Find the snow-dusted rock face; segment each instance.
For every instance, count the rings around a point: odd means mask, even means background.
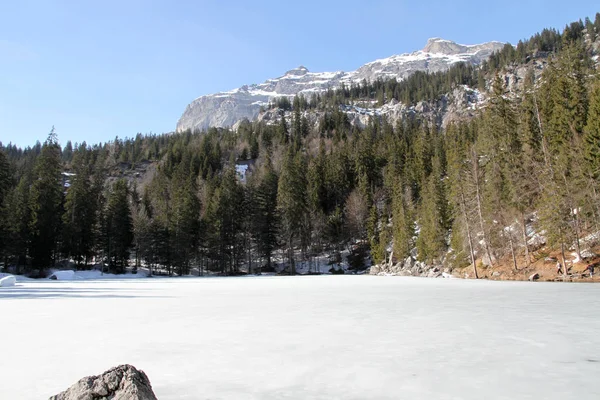
[[[67,390],[57,395],[49,397],[49,400],[70,400],[93,399],[134,400],[157,400],[149,380],[145,373],[130,365],[121,365],[107,371],[100,375],[87,377],[82,379]]]
[[[462,62],[478,65],[489,57],[493,52],[498,51],[503,47],[505,43],[491,42],[478,45],[463,45],[450,41],[437,38],[428,39],[427,45],[422,50],[407,54],[398,55],[365,64],[354,73],[354,80],[375,80],[379,78],[390,78],[403,79],[417,71],[436,72],[445,71],[455,63]]]
[[[435,38],[429,40],[423,50],[373,61],[352,72],[333,72],[313,73],[303,66],[289,71],[279,78],[270,79],[261,84],[246,85],[231,91],[202,96],[190,103],[177,123],[176,131],[191,130],[202,130],[211,127],[228,127],[245,118],[252,120],[257,117],[261,106],[278,97],[302,94],[309,96],[313,93],[339,87],[342,83],[346,84],[357,83],[364,80],[371,81],[378,79],[404,79],[417,71],[437,72],[446,70],[459,61],[478,65],[495,51],[500,50],[505,44],[498,42],[492,42],[479,45],[461,45],[451,41]]]

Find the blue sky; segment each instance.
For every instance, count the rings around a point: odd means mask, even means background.
[[[172,131],[187,104],[198,96],[263,81],[303,64],[311,71],[353,70],[368,61],[423,48],[428,37],[440,37],[467,44],[496,40],[515,43],[546,27],[563,28],[566,23],[588,16],[593,19],[600,6],[594,1],[507,1],[499,2],[467,1],[292,1],[175,1],[129,0],[85,1],[0,0],[0,142],[27,146],[44,140],[53,124],[61,141],[97,143],[141,133],[160,133]]]

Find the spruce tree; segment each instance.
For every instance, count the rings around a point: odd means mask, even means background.
[[[110,270],[116,273],[124,273],[129,261],[130,250],[133,240],[133,227],[130,204],[129,203],[129,191],[125,180],[121,179],[115,182],[108,198],[107,206],[105,211],[106,243],[106,253],[108,257]]]
[[[61,166],[60,149],[55,131],[53,127],[44,144],[35,166],[33,183],[30,190],[29,205],[31,215],[30,226],[31,237],[30,246],[30,254],[32,258],[32,266],[37,269],[45,269],[54,265],[60,231],[60,224],[62,211],[63,191],[61,176]]]
[[[287,248],[290,267],[290,272],[293,276],[296,272],[295,265],[294,249],[295,241],[301,236],[306,215],[308,211],[306,192],[307,187],[304,162],[300,153],[294,153],[290,148],[285,157],[281,171],[278,184],[277,207],[281,220],[281,229]]]
[[[279,220],[277,212],[277,200],[278,178],[273,168],[270,158],[268,155],[264,165],[262,168],[260,180],[256,189],[254,197],[255,201],[254,208],[252,216],[254,221],[252,225],[255,227],[254,232],[255,239],[259,255],[265,259],[267,270],[271,270],[273,254],[278,245],[279,224]]]
[[[410,253],[414,245],[413,236],[415,235],[414,226],[414,211],[412,207],[411,195],[408,189],[403,186],[398,180],[393,188],[392,209],[393,248],[394,254],[397,259],[405,259]]]
[[[2,259],[6,254],[6,250],[8,239],[8,209],[6,206],[6,199],[11,188],[11,183],[12,179],[9,162],[0,145],[0,260],[6,261],[6,258]]]
[[[65,212],[62,219],[63,224],[62,235],[62,243],[65,254],[72,258],[79,266],[83,263],[87,263],[93,255],[94,237],[94,227],[97,215],[96,204],[97,195],[91,180],[90,169],[85,160],[85,149],[83,148],[75,152],[73,159],[73,170],[75,175],[71,179],[71,184],[67,192],[65,200]]]

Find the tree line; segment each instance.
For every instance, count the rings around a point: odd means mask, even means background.
[[[600,231],[600,80],[585,40],[568,29],[560,35],[561,43],[539,79],[530,70],[520,94],[510,93],[498,73],[488,74],[488,100],[476,119],[442,128],[418,117],[390,123],[385,117],[372,119],[363,129],[350,125],[340,107],[329,104],[325,94],[314,107],[326,110],[317,122],[310,119],[311,102],[298,98],[280,110],[281,116],[276,125],[244,121],[236,131],[212,128],[205,132],[186,132],[170,135],[148,135],[91,146],[84,143],[60,147],[53,129],[44,143],[24,150],[10,144],[0,150],[0,253],[5,265],[16,265],[22,273],[41,271],[63,260],[72,260],[78,268],[87,268],[94,262],[104,263],[112,272],[123,272],[130,264],[179,275],[209,271],[232,274],[273,270],[275,258],[284,258],[288,273],[295,273],[298,262],[315,265],[315,257],[326,252],[338,263],[345,249],[352,269],[365,268],[369,256],[374,263],[407,258],[415,247],[419,260],[461,267],[471,265],[476,275],[478,259],[492,265],[507,257],[517,269],[535,258],[528,240],[527,226],[532,225],[564,254],[572,244],[581,253],[580,239],[585,232]],[[148,161],[157,167],[140,182],[133,173],[115,173]],[[440,80],[458,83],[463,66],[440,75]],[[251,173],[242,177],[235,167],[249,164]]]

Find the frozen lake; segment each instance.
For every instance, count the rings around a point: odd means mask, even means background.
[[[0,288],[0,399],[44,399],[65,389],[84,376],[95,375],[118,364],[129,363],[147,372],[159,400],[180,399],[494,399],[600,399],[600,285],[473,281],[361,276],[315,276],[311,277],[288,277],[114,280],[90,282],[27,282],[13,288]]]

